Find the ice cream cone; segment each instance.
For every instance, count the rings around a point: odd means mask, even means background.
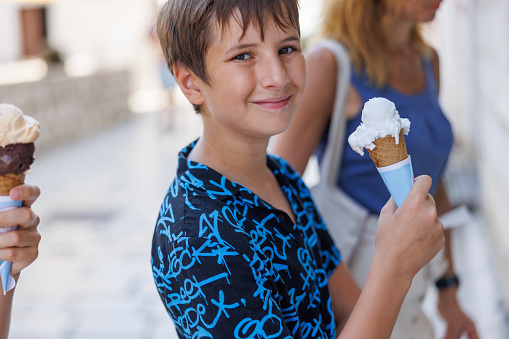
[[[379,168],[395,164],[401,161],[406,159],[408,157],[404,135],[403,129],[401,129],[399,135],[399,142],[397,145],[395,138],[390,135],[377,139],[373,143],[377,146],[372,150],[367,149],[371,158],[377,168]]]
[[[8,173],[6,174],[0,175],[0,196],[8,196],[11,189],[16,186],[23,184],[25,179],[25,174],[12,174]]]
[[[410,192],[414,179],[411,159],[407,152],[404,135],[409,133],[410,127],[410,121],[406,118],[401,118],[394,104],[388,99],[376,97],[366,102],[362,111],[361,123],[349,137],[348,141],[353,150],[363,156],[366,148],[384,183],[388,189],[397,206],[400,207]]]
[[[25,179],[25,174],[29,169],[34,160],[33,156],[35,149],[34,142],[39,137],[40,124],[34,118],[24,115],[22,111],[14,105],[3,103],[0,106],[0,211],[4,211],[20,207],[23,202],[10,199],[9,194],[10,190],[14,187],[23,184]],[[10,276],[11,262],[0,260],[0,278],[4,295],[15,286],[15,280]],[[9,227],[0,227],[0,233],[10,232],[16,230],[19,226],[13,226]]]

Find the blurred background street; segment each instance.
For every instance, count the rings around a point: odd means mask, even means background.
[[[16,290],[10,339],[176,338],[175,330],[159,299],[152,277],[150,263],[151,238],[160,203],[173,177],[177,152],[200,134],[201,121],[178,91],[165,88],[159,77],[159,54],[150,33],[156,4],[153,0],[62,1],[4,2],[0,3],[0,40],[5,47],[0,52],[0,102],[13,103],[42,122],[42,135],[36,151],[36,160],[26,181],[40,186],[43,193],[33,208],[41,217],[40,231],[43,237],[38,260],[23,271]],[[472,222],[453,231],[455,265],[462,282],[459,293],[460,302],[477,324],[481,339],[509,339],[509,230],[506,226],[509,215],[509,180],[503,171],[509,163],[487,140],[502,144],[509,142],[509,112],[497,102],[509,92],[509,29],[504,21],[509,15],[509,1],[451,0],[443,3],[435,23],[426,28],[429,39],[441,56],[441,101],[455,129],[456,143],[446,177],[452,202],[456,205],[466,204],[474,214]],[[318,25],[319,1],[305,0],[301,5],[303,39],[310,37]],[[435,310],[436,290],[431,286],[423,307],[435,326],[438,339],[445,326]],[[314,172],[307,172],[307,180],[313,180]]]

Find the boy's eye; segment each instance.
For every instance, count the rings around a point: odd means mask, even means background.
[[[247,53],[243,53],[238,55],[231,59],[234,60],[238,60],[240,61],[249,59],[252,57]]]
[[[297,49],[291,46],[287,46],[285,47],[284,47],[279,50],[279,54],[289,54],[295,51]]]

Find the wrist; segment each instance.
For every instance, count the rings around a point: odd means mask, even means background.
[[[401,265],[395,263],[402,261],[397,260],[393,260],[391,261],[389,257],[384,257],[380,256],[375,253],[370,270],[370,274],[377,277],[379,279],[384,282],[389,282],[388,286],[393,286],[404,292],[406,294],[410,288],[415,274],[413,274],[407,270],[403,269]],[[391,264],[392,261],[395,264]]]
[[[449,287],[451,288],[443,289],[438,289],[438,296],[437,305],[438,309],[442,315],[446,312],[447,312],[452,309],[456,309],[459,306],[456,293],[457,293],[457,287]]]
[[[453,288],[458,288],[460,283],[459,279],[456,274],[452,273],[450,273],[443,276],[443,277],[439,279],[435,282],[435,286],[440,290],[445,290]]]

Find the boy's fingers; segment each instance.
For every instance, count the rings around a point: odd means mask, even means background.
[[[34,226],[38,226],[40,220],[37,214],[35,214],[33,210],[27,207],[22,207],[17,209],[6,211],[0,213],[0,227],[9,227],[19,225],[21,229],[30,227]]]
[[[21,229],[32,227],[36,227],[40,224],[40,219],[38,215],[31,209],[26,207],[24,207],[18,210],[19,213],[23,213],[24,216],[26,221],[24,222],[20,220],[17,225],[18,225],[20,230]]]
[[[37,246],[41,240],[41,236],[37,230],[19,230],[5,233],[0,235],[0,249],[16,247],[18,248],[27,247]]]
[[[18,201],[24,201],[24,206],[30,206],[36,201],[40,194],[40,190],[38,186],[25,184],[15,187],[10,190],[9,194],[12,199]]]
[[[38,247],[30,246],[31,247],[14,248],[0,249],[0,256],[3,260],[12,262],[10,274],[13,275],[19,273],[23,269],[32,263],[38,257],[39,253]]]

